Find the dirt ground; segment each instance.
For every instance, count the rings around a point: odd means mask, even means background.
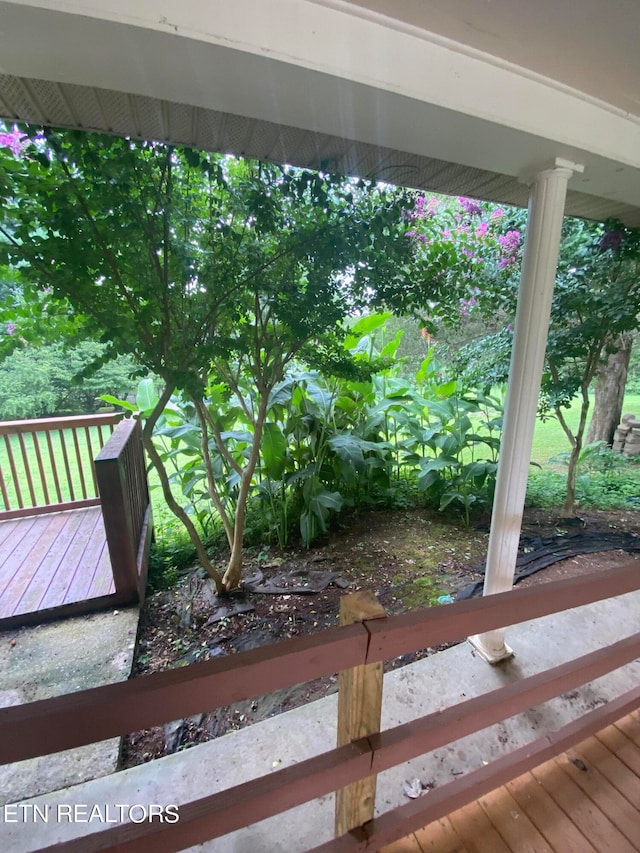
[[[133,677],[234,653],[337,625],[340,596],[361,589],[372,589],[389,614],[450,601],[460,589],[481,580],[488,539],[487,523],[468,529],[429,510],[367,512],[350,520],[311,550],[265,548],[248,552],[245,571],[246,590],[220,601],[202,570],[194,569],[173,588],[148,597],[142,614]],[[122,767],[133,766],[224,734],[336,691],[337,679],[331,676],[128,736],[123,745]],[[571,525],[564,524],[550,511],[530,510],[525,513],[523,537],[572,535],[579,529],[605,533],[615,531],[640,535],[640,513],[634,511],[584,512]],[[519,582],[523,587],[613,567],[624,552],[610,551],[581,555],[560,561]],[[432,647],[385,664],[388,670],[438,651]],[[224,569],[224,555],[220,555],[220,568]]]

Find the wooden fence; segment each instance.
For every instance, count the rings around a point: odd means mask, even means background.
[[[362,706],[362,676],[370,688],[372,671],[363,669],[395,656],[634,591],[640,587],[639,562],[628,558],[617,569],[586,576],[385,618],[377,617],[223,658],[34,703],[0,709],[0,762],[7,763],[75,747],[202,712],[335,672],[337,660],[351,682],[339,702]],[[328,752],[238,786],[179,806],[179,823],[123,824],[45,849],[71,853],[85,853],[113,849],[121,851],[176,851],[220,836],[346,786],[358,785],[381,771],[477,731],[603,675],[640,656],[640,633],[551,669],[383,732],[373,730]],[[375,850],[452,811],[511,779],[640,706],[640,687],[600,707],[568,725],[463,776],[428,795],[355,826],[348,814],[338,815],[338,826],[346,822],[349,830],[316,850],[331,851]],[[353,711],[350,725],[357,729],[361,722]],[[347,605],[347,622],[354,618],[354,606]],[[353,796],[338,801],[354,803]]]
[[[146,567],[152,531],[152,521],[142,437],[142,429],[139,419],[128,418],[120,423],[108,442],[96,457],[94,464],[108,545],[117,594],[125,600],[143,600],[146,584]]]
[[[6,422],[0,423],[0,481],[0,492],[4,508],[0,510],[0,520],[99,505],[97,481],[93,461],[96,453],[103,448],[121,417],[118,413]]]

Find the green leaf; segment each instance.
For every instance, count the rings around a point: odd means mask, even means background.
[[[116,405],[128,411],[133,412],[138,412],[138,407],[132,404],[126,400],[121,400],[111,395],[106,394],[99,396],[100,400],[113,405]]]
[[[151,412],[157,403],[159,398],[155,390],[154,381],[150,376],[140,381],[138,387],[136,400],[138,408],[141,412],[146,413]]]
[[[287,441],[282,431],[278,425],[271,422],[264,423],[261,449],[263,462],[263,467],[267,475],[275,480],[280,480],[284,473],[286,461]]]

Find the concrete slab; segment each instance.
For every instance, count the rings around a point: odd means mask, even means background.
[[[0,633],[0,707],[35,701],[127,679],[131,672],[139,615],[138,607],[119,610],[66,619],[56,622]],[[0,767],[0,804],[11,803],[113,773],[116,769],[119,756],[120,738],[115,738],[101,743]]]
[[[27,805],[49,811],[49,822],[30,820],[0,824],[0,843],[14,853],[22,853],[104,828],[100,819],[82,824],[54,820],[59,805],[118,805],[177,805],[263,775],[334,747],[336,736],[336,696],[334,695],[210,742],[151,763],[31,800]],[[640,591],[517,626],[507,632],[517,657],[495,668],[481,661],[465,643],[386,675],[384,687],[383,728],[396,725],[564,662],[635,633],[640,623]],[[640,659],[604,678],[483,731],[379,775],[377,809],[380,813],[407,801],[402,790],[404,781],[416,777],[441,787],[458,775],[536,738],[637,685],[640,678]],[[333,799],[331,795],[192,849],[206,853],[270,853],[306,851],[333,836]]]

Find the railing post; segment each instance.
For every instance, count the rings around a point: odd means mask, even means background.
[[[338,717],[338,747],[380,731],[383,687],[383,661],[339,671]],[[336,806],[335,829],[337,837],[370,821],[374,815],[377,775],[372,775],[336,791]],[[340,603],[340,622],[342,626],[385,617],[385,610],[370,591],[362,591],[342,597]]]
[[[122,457],[122,452],[133,431],[140,428],[140,423],[128,418],[120,423],[109,441],[95,459],[95,469],[114,581],[117,595],[125,601],[136,602],[139,598],[139,592],[137,558],[137,549],[127,497],[126,484],[126,472]]]

